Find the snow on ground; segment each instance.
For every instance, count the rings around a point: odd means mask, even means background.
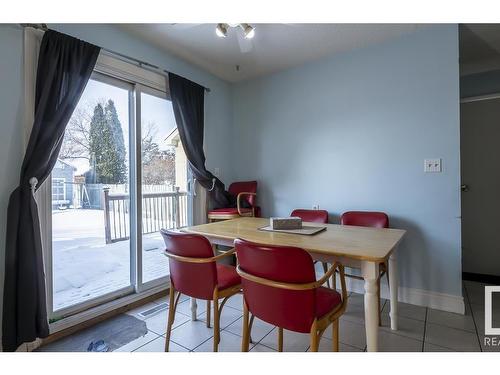
[[[102,210],[68,209],[69,210],[54,211],[52,217],[53,243],[53,307],[54,311],[112,292],[130,285],[130,240],[106,244],[104,234],[104,215]],[[168,275],[168,259],[162,254],[164,247],[163,239],[159,233],[151,233],[143,236],[143,267],[144,282]]]

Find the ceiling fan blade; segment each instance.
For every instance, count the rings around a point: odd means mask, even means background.
[[[203,24],[199,23],[171,23],[170,25],[174,27],[179,30],[186,30]]]
[[[242,53],[246,53],[250,52],[253,48],[254,47],[253,44],[252,39],[245,38],[243,34],[238,32],[237,35],[238,45],[239,43],[240,50]]]

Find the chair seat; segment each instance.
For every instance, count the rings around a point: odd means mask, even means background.
[[[235,267],[227,265],[221,264],[217,264],[217,277],[218,289],[221,290],[226,289],[232,287],[241,283],[241,278],[237,273]]]
[[[342,299],[340,294],[335,290],[328,288],[324,287],[320,287],[316,289],[316,315],[318,319],[322,317],[333,310],[337,306],[342,303]]]
[[[208,215],[234,215],[239,216],[239,214],[237,208],[218,208],[220,209],[216,209],[209,211]],[[240,208],[241,213],[250,213],[253,211],[249,208]]]

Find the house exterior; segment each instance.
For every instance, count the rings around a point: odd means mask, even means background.
[[[171,132],[166,138],[166,142],[171,145],[175,147],[175,184],[179,189],[181,191],[187,191],[187,179],[188,167],[187,158],[182,145],[179,134],[178,129],[174,128]]]
[[[52,207],[53,209],[72,206],[73,198],[74,174],[76,170],[75,167],[60,159],[58,159],[52,171]]]

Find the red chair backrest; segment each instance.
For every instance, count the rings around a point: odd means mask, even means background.
[[[341,217],[341,224],[343,225],[362,226],[366,227],[383,228],[389,228],[389,219],[386,213],[380,212],[356,211],[349,211],[344,213]]]
[[[316,293],[315,289],[301,290],[289,290],[260,284],[242,277],[242,287],[245,302],[250,312],[260,319],[283,328],[299,332],[309,332],[315,316],[315,305]],[[242,271],[258,277],[280,282],[291,283],[310,283],[316,280],[315,272],[312,257],[304,250],[296,247],[274,246],[262,245],[243,240],[237,238],[235,245],[239,266]]]
[[[257,191],[257,181],[243,181],[241,182],[235,182],[230,185],[228,191],[231,194],[235,196],[242,192],[247,192],[256,193]],[[251,195],[246,195],[241,198],[245,200],[253,207],[255,204],[255,196]]]
[[[296,209],[294,210],[293,210],[290,216],[299,217],[305,222],[326,223],[328,223],[328,212],[325,210],[320,210],[300,209]]]
[[[193,297],[203,299],[212,299],[214,289],[217,283],[217,271],[215,262],[201,263],[193,263],[185,262],[169,258],[170,278],[175,289],[183,294]],[[188,234],[170,231],[162,229],[161,231],[166,247],[166,251],[172,254],[185,257],[200,258],[209,258],[214,256],[212,247],[207,239],[200,235]]]

